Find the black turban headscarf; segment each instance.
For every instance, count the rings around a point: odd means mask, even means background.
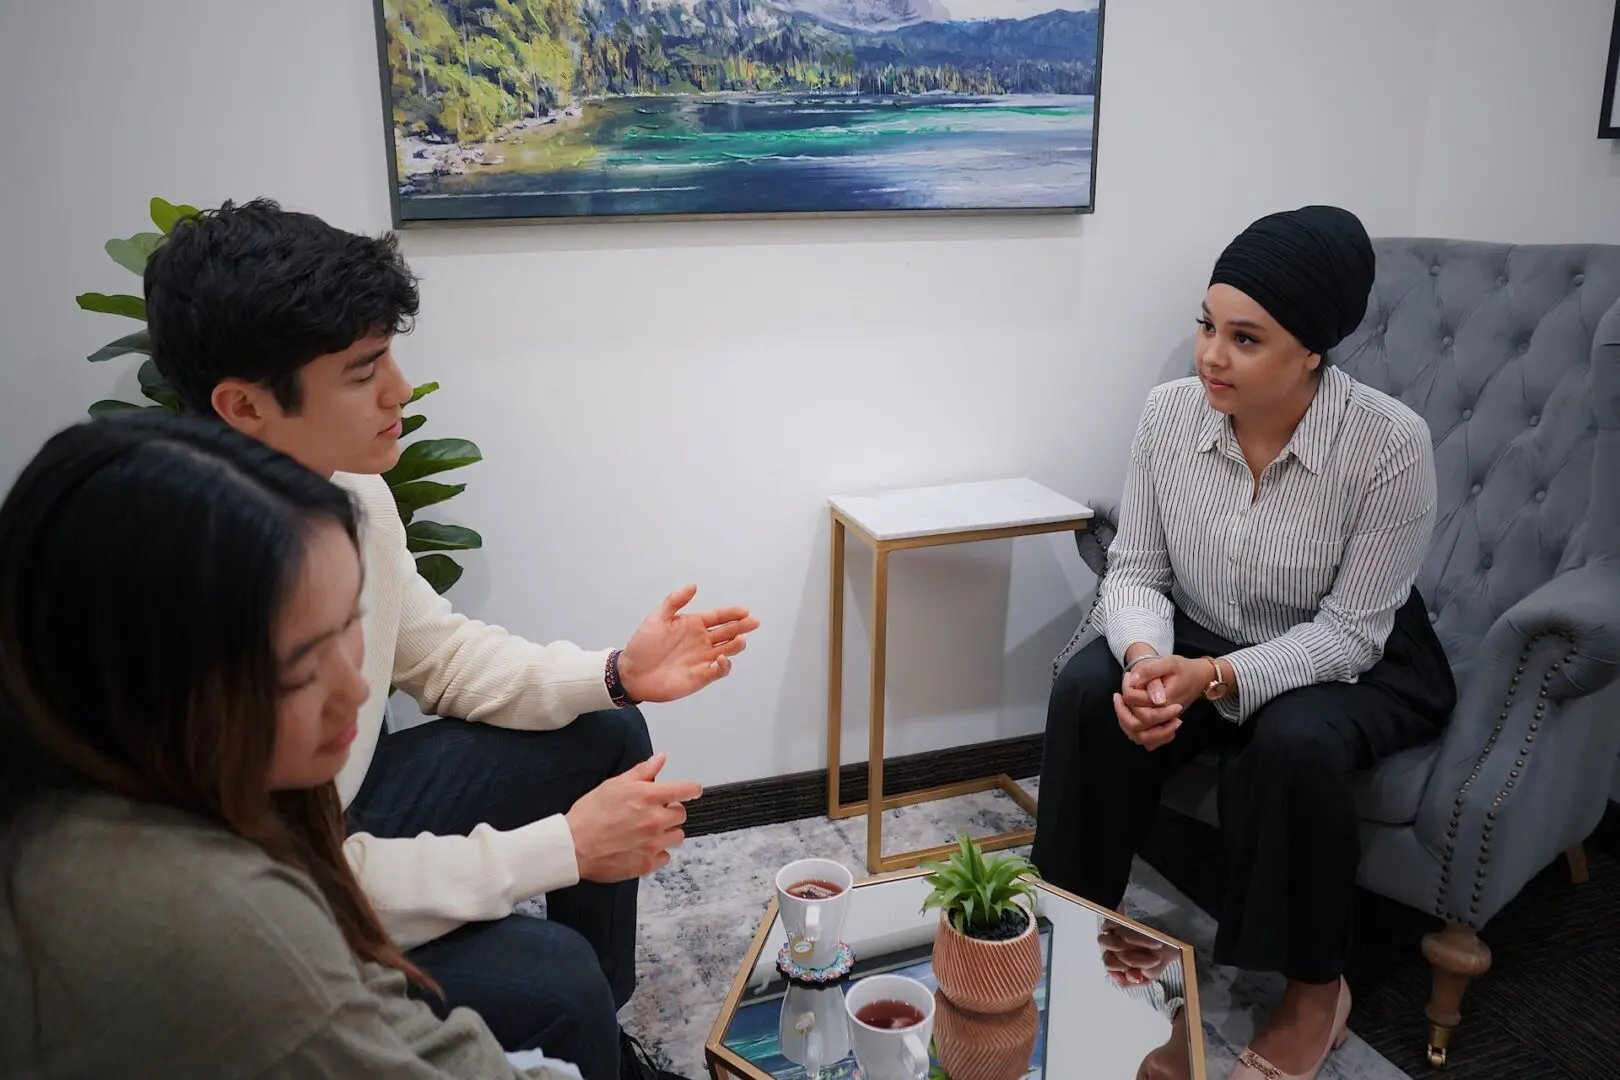
[[[1227,284],[1245,293],[1312,352],[1323,355],[1350,334],[1364,317],[1374,277],[1375,255],[1366,230],[1356,215],[1338,207],[1314,205],[1261,217],[1230,243],[1215,265],[1210,284]]]

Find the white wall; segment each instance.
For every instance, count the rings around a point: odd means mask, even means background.
[[[1483,127],[1438,157],[1423,150],[1439,112],[1470,133],[1468,95],[1430,97],[1438,47],[1448,77],[1489,90],[1491,72],[1436,36],[1466,5],[1278,0],[1114,0],[1106,15],[1097,215],[1077,218],[982,218],[489,228],[408,233],[405,249],[423,278],[424,317],[398,351],[413,376],[442,380],[425,434],[472,435],[487,455],[454,511],[489,541],[453,594],[465,609],[536,637],[616,643],[664,592],[689,578],[702,584],[701,600],[749,602],[766,623],[731,680],[691,701],[655,710],[655,734],[677,772],[715,783],[817,767],[825,760],[826,494],[1023,473],[1078,497],[1115,490],[1140,399],[1169,354],[1182,346],[1210,263],[1228,238],[1259,213],[1315,200],[1354,207],[1374,233],[1410,233],[1456,195],[1428,195],[1454,156],[1491,155],[1503,133]],[[108,391],[134,392],[131,369],[92,369],[81,357],[123,329],[73,308],[74,293],[135,287],[99,250],[103,239],[139,230],[148,195],[206,204],[264,193],[355,230],[388,227],[381,117],[369,1],[59,0],[51,4],[7,3],[0,18],[0,310],[0,482],[9,478],[44,437]],[[1090,582],[1064,538],[897,557],[891,617],[891,754],[1040,730],[1050,659],[1073,627],[1075,594]],[[1513,85],[1538,102],[1570,64],[1547,37],[1526,34]],[[846,758],[865,757],[857,704],[865,667],[851,663]],[[1488,235],[1489,215],[1448,221],[1458,234]],[[850,647],[861,654],[865,599],[851,610]],[[1562,164],[1544,178],[1555,190],[1568,181]],[[851,557],[858,585],[869,565]]]
[[[1620,242],[1620,140],[1596,139],[1607,49],[1616,10],[1614,0],[1448,0],[1439,8],[1434,71],[1416,219],[1420,234],[1516,242]]]

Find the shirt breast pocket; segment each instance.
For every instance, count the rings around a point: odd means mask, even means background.
[[[1275,603],[1282,606],[1315,612],[1336,579],[1343,552],[1343,542],[1336,538],[1323,538],[1277,531],[1266,544],[1260,562],[1262,580],[1258,589]]]

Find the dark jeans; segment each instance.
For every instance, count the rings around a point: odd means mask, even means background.
[[[578,1066],[586,1080],[617,1080],[619,1044],[616,1012],[634,992],[637,879],[609,885],[586,882],[548,894],[545,921],[516,915],[492,922],[469,924],[409,952],[410,958],[444,987],[445,999],[425,998],[440,1014],[464,1005],[479,1012],[506,1050],[537,1048]],[[646,721],[634,709],[584,714],[556,731],[519,731],[447,719],[385,735],[348,813],[349,830],[386,838],[431,834],[466,835],[481,823],[507,831],[567,810],[585,793],[652,755]]]
[[[1096,640],[1067,662],[1050,696],[1033,860],[1046,880],[1105,906],[1117,909],[1126,887],[1131,863],[1156,814],[1164,778],[1172,769],[1210,748],[1220,748],[1218,807],[1228,877],[1215,946],[1215,962],[1313,983],[1327,983],[1341,975],[1350,954],[1353,894],[1360,849],[1351,777],[1391,753],[1436,738],[1455,705],[1455,688],[1448,663],[1416,590],[1398,613],[1382,659],[1354,683],[1320,683],[1282,693],[1238,726],[1225,719],[1205,700],[1193,704],[1171,743],[1150,752],[1126,738],[1111,705],[1123,676],[1106,640]],[[1177,611],[1174,648],[1182,656],[1223,655],[1237,647]]]

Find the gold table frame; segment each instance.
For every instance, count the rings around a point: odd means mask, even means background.
[[[893,552],[1089,529],[1090,515],[1040,523],[957,531],[895,539],[877,539],[836,507],[831,508],[832,525],[828,692],[828,816],[832,821],[867,814],[867,869],[874,874],[915,866],[922,861],[947,857],[957,846],[945,845],[884,856],[881,815],[886,811],[915,804],[997,789],[1005,792],[1033,817],[1037,801],[1006,773],[885,797],[883,787],[889,557]],[[873,551],[870,702],[869,718],[868,799],[842,804],[840,796],[844,635],[845,548],[849,532],[863,540]],[[1026,829],[978,840],[981,849],[988,852],[1032,843],[1035,831]],[[873,804],[880,808],[877,813],[867,813]]]
[[[725,1045],[725,1035],[759,960],[778,915],[778,900],[772,895],[705,1043],[705,1059],[711,1080],[772,1080],[771,1076],[752,1065]],[[1022,879],[1062,901],[1088,909],[1110,920],[1178,948],[1181,954],[1185,1000],[1186,1031],[1189,1042],[1191,1080],[1208,1080],[1195,957],[1193,946],[1049,884],[1033,875],[1025,874]],[[854,889],[860,889],[924,875],[925,870],[913,869],[856,882]],[[1048,1076],[1060,1075],[1048,1067]]]

